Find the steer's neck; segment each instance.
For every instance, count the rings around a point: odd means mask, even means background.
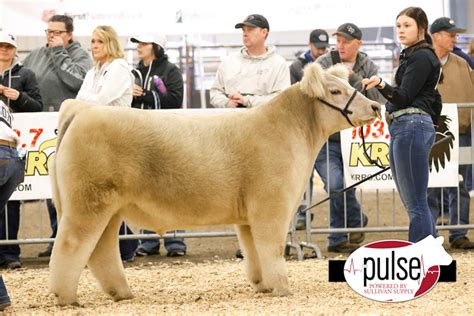
[[[300,89],[299,84],[295,84],[281,93],[262,108],[265,112],[264,116],[271,120],[272,124],[280,124],[279,128],[287,133],[289,138],[295,138],[295,142],[300,143],[303,139],[309,154],[316,156],[316,148],[322,146],[329,135],[325,130],[324,118],[320,117],[316,104],[316,101],[303,94]]]

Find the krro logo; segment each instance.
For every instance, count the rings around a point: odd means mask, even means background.
[[[429,236],[415,244],[407,241],[395,240],[386,240],[374,242],[364,246],[352,253],[346,261],[344,268],[344,275],[347,282],[352,289],[363,296],[374,300],[386,302],[401,302],[417,298],[431,290],[436,284],[439,278],[440,265],[449,265],[452,261],[451,257],[442,246],[444,240],[443,236],[436,238]]]

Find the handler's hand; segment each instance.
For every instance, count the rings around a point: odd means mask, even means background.
[[[381,78],[375,75],[370,78],[371,79],[367,78],[362,79],[362,84],[367,87],[366,88],[367,90],[375,87],[381,83]]]

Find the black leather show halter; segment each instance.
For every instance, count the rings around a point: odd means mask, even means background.
[[[348,116],[349,114],[353,114],[353,112],[349,110],[348,109],[350,105],[354,99],[358,91],[355,88],[354,91],[350,98],[343,109],[340,108],[320,98],[318,98],[319,101],[333,109],[340,112],[346,119],[351,126],[355,127],[355,126],[351,121]]]

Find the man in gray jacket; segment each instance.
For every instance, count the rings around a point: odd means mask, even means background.
[[[54,15],[48,21],[48,25],[45,31],[47,40],[47,45],[34,50],[27,56],[23,63],[25,67],[29,68],[35,73],[39,86],[43,102],[43,111],[58,111],[62,102],[67,99],[74,99],[76,96],[82,84],[87,71],[92,67],[92,61],[87,51],[83,49],[79,43],[73,40],[73,21],[71,17],[64,15]],[[51,223],[52,233],[51,239],[56,236],[57,227],[56,210],[52,204],[51,200],[47,200],[48,211]],[[52,245],[50,244],[47,249],[39,254],[41,256],[49,256],[51,253]]]
[[[62,102],[67,99],[75,98],[82,84],[86,73],[92,66],[92,61],[87,51],[81,47],[80,43],[73,40],[73,21],[71,17],[63,15],[54,15],[49,19],[47,28],[45,31],[47,39],[47,45],[34,50],[27,56],[23,62],[24,66],[32,70],[36,75],[41,93],[44,106],[44,111],[58,111]]]
[[[344,64],[349,70],[349,84],[359,91],[363,91],[362,78],[368,78],[377,74],[378,68],[373,61],[368,58],[367,54],[359,51],[362,44],[362,32],[354,23],[346,23],[341,25],[332,36],[336,36],[336,50],[319,57],[316,61],[326,68],[338,63]],[[315,162],[315,167],[324,182],[325,189],[330,195],[344,189],[344,181],[342,157],[340,139],[340,133],[330,135],[328,143],[321,150]],[[358,227],[367,226],[368,217],[362,213],[360,205],[355,196],[355,188],[342,195],[332,198],[330,202],[330,228]],[[349,233],[349,239],[346,233],[333,233],[328,235],[328,251],[349,253],[356,250],[365,237],[363,233]],[[367,91],[367,97],[384,104],[384,99],[375,88]]]

